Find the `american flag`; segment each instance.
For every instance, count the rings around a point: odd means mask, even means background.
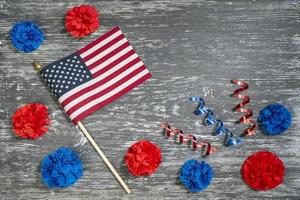
[[[52,63],[44,67],[40,72],[41,76],[46,82],[72,121],[75,124],[97,110],[114,101],[151,77],[151,75],[122,32],[119,27],[115,27],[108,32],[78,51],[66,57]]]

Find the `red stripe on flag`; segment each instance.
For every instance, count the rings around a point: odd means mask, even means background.
[[[92,101],[108,93],[119,86],[126,82],[130,79],[137,75],[139,73],[146,69],[147,68],[143,65],[126,76],[112,85],[101,91],[93,95],[82,101],[78,103],[72,107],[67,111],[67,114],[70,115],[78,109]]]
[[[119,58],[115,60],[111,63],[106,66],[98,71],[92,75],[95,78],[99,76],[104,73],[110,69],[123,61],[124,61],[128,58],[134,54],[136,53],[134,52],[136,51],[132,50],[130,51]],[[127,65],[122,66],[124,67]]]
[[[84,47],[78,51],[79,53],[80,54],[81,54],[93,47],[99,43],[115,33],[121,29],[117,26],[118,27],[115,27],[108,32],[103,35],[91,43]]]
[[[127,42],[123,44],[111,52],[104,56],[88,66],[88,69],[91,70],[107,60],[113,56],[120,52],[126,48],[130,46],[129,42]]]
[[[137,58],[135,59],[113,73],[101,80],[95,83],[94,84],[84,88],[78,91],[74,94],[66,99],[62,102],[61,101],[61,105],[64,107],[65,106],[75,99],[96,88],[104,84],[117,76],[131,67],[135,64],[139,62],[140,60],[140,58]]]
[[[111,103],[122,96],[130,91],[134,88],[136,87],[148,79],[151,78],[151,74],[149,73],[147,74],[136,81],[113,96],[109,98],[104,101],[103,101],[98,104],[97,104],[83,112],[72,120],[73,123],[76,124],[77,124],[77,122],[83,119],[94,112],[103,107]]]
[[[84,62],[86,62],[99,54],[107,49],[121,40],[125,38],[126,37],[122,34],[123,35],[120,35],[109,42],[96,50],[85,57],[83,59]]]

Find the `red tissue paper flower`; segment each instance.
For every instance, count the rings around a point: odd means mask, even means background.
[[[148,176],[155,172],[158,167],[160,164],[162,159],[161,152],[160,148],[159,148],[154,144],[146,140],[141,140],[131,146],[125,156],[125,162],[130,173],[134,176]]]
[[[19,136],[23,138],[35,139],[39,137],[48,131],[47,125],[49,125],[50,121],[48,117],[48,108],[42,104],[34,103],[30,103],[17,109],[12,118],[13,127],[13,131]]]
[[[95,7],[87,5],[82,5],[78,7],[74,7],[68,10],[65,19],[65,25],[67,32],[69,32],[73,37],[78,38],[82,38],[96,31],[99,26],[99,22],[98,18],[99,14],[96,9]]]
[[[246,159],[243,164],[241,170],[242,175],[243,179],[252,189],[259,190],[267,190],[275,188],[283,182],[284,172],[284,166],[282,161],[273,153],[266,151],[261,151],[253,154]]]

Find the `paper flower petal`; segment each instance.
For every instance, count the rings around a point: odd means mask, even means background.
[[[43,160],[41,166],[42,182],[50,188],[66,188],[76,183],[80,178],[83,174],[83,170],[82,163],[78,156],[76,152],[69,148],[62,147],[46,156]]]
[[[68,33],[72,36],[76,38],[82,38],[94,32],[98,29],[99,25],[99,19],[98,21],[99,14],[96,9],[95,7],[88,5],[82,5],[78,7],[74,7],[68,10],[65,19],[65,26]]]
[[[266,151],[261,151],[253,154],[246,159],[243,164],[241,170],[242,176],[245,183],[250,187],[255,190],[266,190],[273,189],[283,182],[284,172],[284,166],[282,161],[273,153]]]
[[[13,130],[17,135],[23,138],[34,139],[35,139],[41,136],[48,131],[47,125],[49,125],[50,121],[48,117],[48,108],[42,104],[36,103],[30,103],[17,109],[12,118]]]
[[[265,134],[270,135],[278,135],[282,133],[290,127],[292,120],[291,114],[288,110],[287,108],[280,104],[275,103],[277,104],[271,104],[264,108],[260,111],[258,119],[259,127],[263,130]]]
[[[198,192],[202,191],[207,188],[213,178],[213,171],[211,167],[207,163],[203,161],[199,162],[196,160],[192,159],[185,162],[183,166],[181,168],[179,176],[179,179],[186,188],[191,192]]]
[[[129,172],[134,176],[148,176],[155,172],[160,164],[162,159],[161,154],[161,150],[154,144],[146,140],[141,140],[131,146],[125,156],[125,163],[127,167]]]
[[[12,28],[9,33],[11,41],[14,47],[20,51],[27,53],[32,52],[40,47],[44,39],[44,35],[40,28],[33,22],[29,21],[24,21],[22,22],[16,23]]]

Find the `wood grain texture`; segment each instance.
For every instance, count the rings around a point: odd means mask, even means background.
[[[300,124],[300,5],[295,1],[199,1],[195,0],[169,1],[119,1],[63,0],[59,1],[39,0],[0,0],[0,177],[0,199],[157,199],[300,199],[300,193],[300,138],[299,134]],[[109,171],[79,130],[73,126],[39,78],[31,65],[32,59],[38,59],[41,63],[46,64],[69,54],[95,39],[115,25],[119,25],[151,71],[153,78],[117,101],[87,118],[83,122],[116,168],[132,189],[132,194],[126,195]],[[250,85],[251,106],[256,118],[260,109],[272,102],[280,102],[287,106],[293,114],[293,123],[290,129],[280,136],[270,137],[263,134],[257,129],[257,136],[248,138],[243,146],[231,149],[222,145],[222,137],[211,136],[212,129],[201,125],[201,118],[192,115],[194,107],[187,99],[192,95],[200,95],[205,97],[208,106],[238,135],[246,126],[234,124],[241,114],[232,113],[232,109],[239,101],[229,96],[236,86],[229,83],[232,77],[248,81]],[[206,139],[221,149],[207,160],[215,170],[215,177],[210,185],[204,192],[195,194],[188,193],[176,180],[179,168],[187,160],[193,158],[199,159],[199,153],[162,138],[159,127],[160,121],[169,121],[171,125],[193,133],[200,139]],[[69,146],[79,151],[84,163],[84,176],[73,186],[68,189],[51,191],[41,183],[40,170],[40,162],[46,154],[61,146]],[[274,190],[263,192],[256,192],[247,187],[241,179],[240,168],[247,156],[259,150],[269,150],[278,154],[285,164],[286,174],[284,183]],[[36,140],[26,140],[18,138],[11,131],[11,116],[16,108],[30,102],[41,102],[50,107],[52,123],[47,134]],[[148,139],[160,146],[163,154],[163,162],[157,172],[151,177],[134,178],[129,175],[123,163],[123,157],[128,147],[139,139]],[[101,13],[101,26],[99,30],[88,37],[78,40],[71,38],[64,29],[64,16],[66,9],[82,3],[95,5]],[[8,33],[12,25],[21,20],[34,20],[43,30],[47,38],[38,50],[30,54],[19,53],[13,48],[9,40]]]

